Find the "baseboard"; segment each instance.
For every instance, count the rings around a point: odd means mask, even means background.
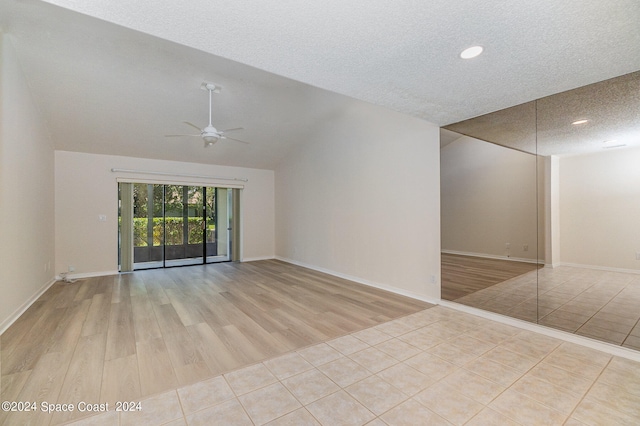
[[[596,340],[583,336],[548,327],[538,324],[475,308],[446,300],[441,300],[439,305],[498,322],[534,332],[568,342],[577,344],[617,356],[640,362],[640,352],[620,346]]]
[[[564,262],[561,262],[556,265],[561,266],[581,268],[588,269],[604,271],[625,273],[632,274],[640,274],[640,270],[635,269],[631,269],[608,267],[604,266],[592,265],[580,264]]]
[[[265,256],[263,257],[254,257],[244,258],[240,261],[243,262],[248,262],[265,260],[269,260],[276,259],[276,257],[274,256]]]
[[[454,250],[441,250],[441,253],[448,254],[474,257],[521,262],[539,264],[543,265],[546,267],[555,268],[564,266],[596,270],[612,272],[616,272],[634,274],[640,274],[640,269],[630,269],[593,265],[564,262],[559,262],[552,264],[546,264],[541,260],[537,261],[533,259],[520,258],[479,253],[458,251]]]
[[[94,272],[86,273],[68,274],[66,277],[71,280],[75,280],[79,279],[96,277],[103,276],[116,275],[120,273],[119,271],[115,270],[110,270],[112,271],[108,271]],[[60,280],[61,278],[60,276],[56,276],[56,280]]]
[[[438,304],[440,299],[434,299],[426,297],[423,295],[403,289],[388,285],[368,280],[358,277],[342,273],[325,268],[320,267],[291,259],[278,256],[275,256],[275,259],[298,266],[306,268],[351,281],[371,287],[425,302],[433,304]]]
[[[43,286],[30,298],[7,318],[0,323],[0,336],[23,314],[38,298],[54,284],[57,280],[56,278],[52,278]]]
[[[544,261],[540,260],[523,258],[519,258],[508,256],[493,255],[489,254],[481,253],[467,252],[451,250],[441,250],[441,253],[457,255],[465,256],[478,257],[482,258],[502,260],[522,262],[528,263],[539,264],[544,264]]]
[[[640,352],[623,347],[599,341],[586,337],[518,319],[475,308],[442,299],[434,300],[412,292],[345,274],[279,256],[274,259],[303,267],[358,283],[415,299],[464,312],[484,318],[559,339],[568,342],[577,344],[613,355],[640,362]],[[536,262],[528,259],[532,263]]]

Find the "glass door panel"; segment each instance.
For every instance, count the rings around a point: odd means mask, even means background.
[[[166,236],[165,247],[165,266],[176,266],[203,263],[202,227],[203,191],[202,187],[194,187],[179,185],[164,185],[165,199],[165,232]]]
[[[185,187],[186,201],[186,223],[185,230],[186,232],[185,239],[187,243],[185,249],[185,258],[192,259],[197,259],[199,264],[203,262],[203,257],[204,249],[203,244],[204,210],[204,187]]]
[[[153,248],[150,251],[150,257],[153,262],[163,262],[164,258],[164,232],[165,228],[164,219],[164,191],[162,185],[148,185],[153,188],[153,205],[149,207],[149,210],[153,212],[152,220],[152,228],[148,231],[152,233]]]
[[[139,183],[133,184],[133,204],[134,216],[133,220],[134,264],[134,269],[143,269],[159,267],[163,266],[163,213],[162,192],[158,185]]]
[[[184,231],[183,226],[184,216],[183,212],[184,208],[183,201],[183,186],[179,185],[164,185],[164,222],[165,244],[164,250],[165,260],[184,259]]]
[[[232,191],[225,188],[212,188],[208,187],[206,190],[206,228],[205,232],[206,244],[206,254],[208,263],[230,260],[230,235],[231,206],[230,199]]]
[[[209,257],[217,256],[216,241],[216,189],[211,187],[205,187],[206,194],[205,211],[206,218],[205,231],[205,250],[208,262]]]

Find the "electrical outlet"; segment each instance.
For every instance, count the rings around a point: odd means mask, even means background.
[[[528,244],[524,244],[523,247],[523,251],[527,252],[529,249],[529,248]]]
[[[505,247],[506,249],[510,249],[510,243],[505,243]]]
[[[69,265],[68,268],[68,272],[75,272],[75,267],[73,265]]]
[[[640,252],[636,252],[636,260],[640,260]]]
[[[435,275],[430,275],[430,284],[436,284],[436,279]]]

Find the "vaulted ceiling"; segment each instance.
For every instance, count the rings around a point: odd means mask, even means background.
[[[57,149],[272,169],[308,137],[331,125],[331,120],[359,101],[369,102],[441,125],[449,124],[640,69],[640,4],[637,0],[500,1],[445,0],[392,2],[381,0],[353,1],[324,0],[320,1],[196,0],[184,2],[150,0],[94,2],[71,0],[1,0],[0,5],[0,26],[10,39]],[[222,92],[214,96],[214,123],[219,129],[245,127],[233,136],[251,142],[250,146],[223,140],[206,150],[198,138],[165,138],[164,134],[191,133],[192,129],[181,122],[188,121],[204,127],[208,120],[208,94],[199,88],[203,80],[221,84]],[[465,47],[480,44],[486,52],[472,60],[461,60],[458,55]]]

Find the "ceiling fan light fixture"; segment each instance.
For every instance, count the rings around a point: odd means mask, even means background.
[[[224,135],[227,132],[243,130],[241,127],[228,129],[219,131],[212,125],[212,93],[220,93],[221,87],[214,83],[206,82],[202,82],[201,89],[209,91],[209,122],[207,126],[201,129],[196,125],[190,122],[184,121],[185,124],[200,131],[199,134],[166,135],[166,137],[179,137],[183,136],[196,137],[201,137],[204,142],[204,147],[206,148],[215,144],[219,139],[228,139],[247,144],[248,142],[233,138],[228,137]]]
[[[202,137],[208,146],[213,144],[218,141],[219,137],[212,135],[206,135]]]
[[[483,47],[478,45],[477,46],[473,46],[468,48],[464,50],[460,53],[460,57],[463,59],[469,59],[474,58],[480,55],[483,51]]]

